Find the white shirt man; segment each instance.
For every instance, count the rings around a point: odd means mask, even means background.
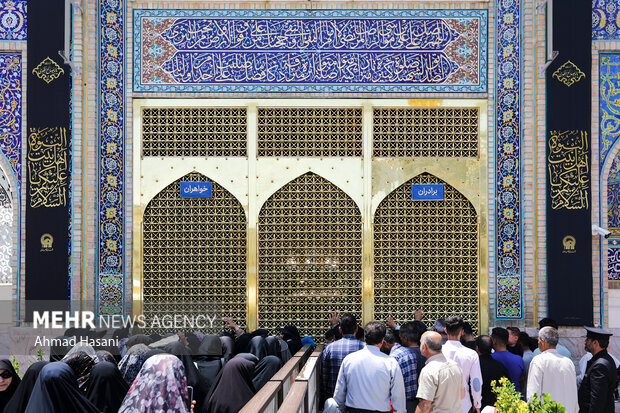
[[[552,400],[562,404],[566,413],[577,413],[579,409],[577,394],[577,388],[575,379],[576,375],[573,363],[570,359],[560,354],[555,348],[559,338],[557,330],[552,327],[543,327],[539,332],[539,347],[541,350],[541,354],[533,358],[530,364],[528,375],[527,388],[527,400],[530,401],[533,397],[535,393],[540,399],[544,393],[548,393]]]
[[[385,326],[378,322],[369,322],[365,328],[366,347],[350,354],[345,357],[340,368],[333,398],[341,410],[355,411],[357,409],[387,412],[394,408],[394,413],[406,413],[405,391],[403,377],[398,362],[380,351],[385,333]]]
[[[442,347],[442,352],[446,358],[453,361],[458,364],[461,369],[463,378],[463,382],[466,394],[462,401],[462,413],[468,413],[472,407],[471,399],[473,399],[473,405],[478,411],[481,407],[482,395],[482,376],[478,354],[473,350],[464,346],[460,342],[460,337],[463,333],[463,319],[459,316],[450,316],[445,321],[448,340]]]

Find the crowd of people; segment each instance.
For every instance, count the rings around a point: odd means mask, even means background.
[[[365,344],[353,315],[347,314],[326,335],[327,340],[337,339],[326,347],[320,359],[321,382],[325,413],[347,412],[352,413],[389,412],[401,413],[458,412],[466,413],[492,410],[497,400],[491,384],[506,378],[526,402],[536,398],[543,401],[543,393],[564,407],[566,413],[613,413],[620,363],[607,352],[611,333],[601,329],[586,327],[585,347],[588,352],[580,361],[580,373],[578,377],[568,349],[560,344],[557,322],[547,317],[539,322],[538,338],[534,338],[514,327],[492,329],[491,334],[474,337],[471,326],[458,315],[438,320],[429,331],[421,320],[423,314],[416,312],[414,321],[398,326],[390,317],[385,323],[371,322],[364,329]]]
[[[361,328],[355,315],[332,313],[325,337],[325,347],[318,360],[319,396],[324,412],[375,413],[479,412],[497,401],[490,383],[506,377],[526,401],[546,393],[565,408],[566,413],[613,413],[619,363],[607,351],[610,333],[600,329],[588,328],[585,343],[588,353],[580,360],[578,377],[569,351],[559,343],[558,326],[552,319],[541,319],[537,339],[516,328],[493,328],[490,335],[474,336],[471,326],[458,316],[437,320],[430,330],[422,321],[423,314],[416,310],[413,321],[399,325],[390,317],[384,323],[375,321]],[[130,335],[127,329],[113,332],[119,345],[101,350],[80,343],[72,348],[57,346],[51,348],[50,360],[32,363],[21,379],[9,360],[0,360],[0,413],[85,412],[110,413],[163,412],[237,413],[304,344],[315,345],[310,337],[302,337],[294,325],[285,326],[276,337],[263,328],[249,333],[240,328],[229,318],[224,318],[227,329],[222,335],[205,335],[199,332],[142,335]],[[72,328],[62,338],[102,336],[103,332]]]
[[[270,336],[268,331],[260,329],[248,334],[236,325],[232,319],[224,318],[228,329],[221,335],[205,335],[200,332],[141,335],[130,335],[126,329],[113,332],[118,346],[96,349],[89,345],[79,344],[72,348],[56,345],[51,348],[49,361],[39,361],[32,364],[20,379],[10,360],[0,360],[0,413],[135,413],[139,412],[176,413],[194,412],[209,413],[237,413],[303,345],[297,328],[293,325],[282,328],[278,336]],[[99,337],[105,333],[92,330],[70,328],[56,342],[71,342],[65,339],[76,337],[77,341]]]

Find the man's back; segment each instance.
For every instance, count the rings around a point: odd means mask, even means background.
[[[405,387],[406,400],[414,400],[417,392],[418,383],[417,356],[414,348],[397,345],[392,350],[390,353],[390,357],[394,358],[398,363],[402,373]]]
[[[493,393],[491,385],[492,381],[499,381],[500,378],[504,377],[509,378],[509,373],[505,366],[500,362],[492,358],[490,354],[486,355],[480,355],[479,359],[482,377],[482,407],[490,406],[494,406],[496,399],[495,393]]]
[[[323,351],[321,359],[321,371],[322,376],[321,380],[323,393],[324,398],[329,398],[333,395],[340,368],[343,361],[346,356],[365,347],[364,343],[357,339],[352,335],[344,335],[341,339],[329,344]]]
[[[527,390],[527,399],[531,400],[536,393],[540,399],[544,393],[548,393],[552,400],[562,404],[565,408],[566,413],[575,413],[578,411],[576,379],[575,369],[571,360],[561,355],[554,349],[548,349],[532,359],[528,373]]]
[[[458,364],[461,369],[463,377],[463,383],[466,393],[465,397],[462,401],[462,413],[468,413],[472,406],[470,398],[470,382],[471,384],[471,395],[474,402],[474,406],[481,407],[481,392],[482,378],[479,360],[478,356],[476,352],[464,346],[460,342],[453,340],[449,340],[442,346],[442,352],[446,358],[451,360]]]
[[[461,411],[461,397],[464,392],[463,381],[461,369],[455,362],[447,359],[443,354],[439,353],[432,356],[427,361],[419,376],[417,398],[431,401],[431,412],[438,413],[452,413]]]
[[[363,349],[348,355],[342,362],[334,394],[334,400],[341,406],[345,405],[351,408],[382,411],[391,411],[390,400],[396,413],[405,412],[405,392],[402,374],[397,361],[381,352],[378,347],[369,345]]]
[[[523,359],[520,357],[509,352],[505,350],[503,351],[496,351],[492,353],[492,357],[496,360],[502,363],[507,369],[509,373],[509,378],[515,387],[516,391],[521,391],[519,381],[521,377],[525,375]]]

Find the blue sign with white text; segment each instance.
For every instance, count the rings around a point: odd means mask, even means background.
[[[212,198],[212,182],[188,182],[182,181],[180,187],[180,194],[181,198]]]
[[[412,200],[444,200],[444,184],[412,184]]]

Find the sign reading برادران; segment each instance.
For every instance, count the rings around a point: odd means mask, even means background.
[[[70,196],[69,191],[71,154],[70,105],[71,83],[69,66],[64,65],[58,51],[64,49],[64,0],[33,1],[28,0],[27,97],[27,133],[28,139],[26,159],[26,224],[25,281],[26,319],[31,320],[33,310],[56,310],[69,309],[69,214]],[[36,308],[42,300],[46,300],[45,308]],[[51,302],[55,302],[58,308],[49,308]]]
[[[588,0],[564,0],[553,4],[553,50],[560,52],[547,71],[547,161],[547,203],[547,268],[548,316],[558,321],[560,325],[592,325],[593,319],[592,277],[591,197],[590,165],[591,97],[591,12],[592,2]]]
[[[134,91],[139,92],[354,92],[362,93],[421,92],[487,92],[487,10],[156,10],[134,10]]]

